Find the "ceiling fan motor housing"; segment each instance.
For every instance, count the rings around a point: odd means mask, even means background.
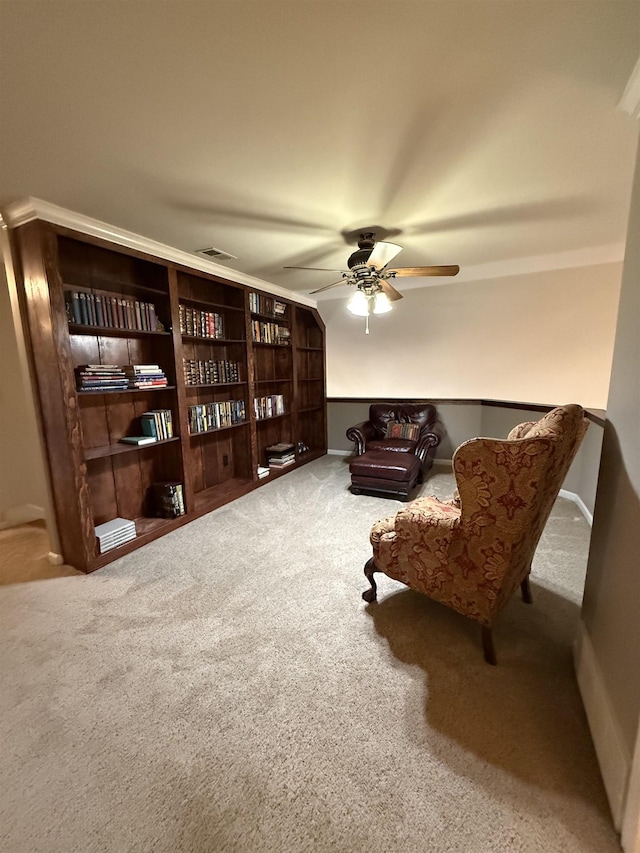
[[[374,233],[362,234],[358,244],[358,249],[350,255],[347,262],[349,269],[353,269],[358,266],[362,265],[366,265],[375,245]]]

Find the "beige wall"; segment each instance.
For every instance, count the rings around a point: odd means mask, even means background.
[[[583,618],[608,695],[612,711],[630,756],[633,750],[640,719],[640,348],[640,157],[636,170],[619,312],[601,464],[583,607]]]
[[[345,308],[350,289],[339,288],[339,298],[319,302],[319,310],[327,326],[328,397],[487,398],[555,404],[577,402],[588,408],[605,408],[613,349],[622,264],[607,264],[479,281],[457,282],[406,291],[390,314],[371,318],[371,334],[364,335],[364,319],[353,317]]]
[[[45,511],[49,505],[44,465],[40,449],[39,435],[31,398],[26,395],[30,393],[24,383],[24,366],[19,343],[14,330],[11,300],[4,266],[0,260],[0,521],[23,518],[30,507]]]

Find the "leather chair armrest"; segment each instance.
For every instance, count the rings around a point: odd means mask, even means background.
[[[369,420],[351,427],[346,430],[346,437],[355,443],[355,447],[356,455],[362,455],[365,451],[366,447],[366,443],[376,437],[376,430]]]
[[[440,444],[445,432],[443,424],[438,420],[428,425],[427,431],[421,433],[414,452],[420,459],[423,465],[428,456],[433,456],[435,452],[435,448]]]

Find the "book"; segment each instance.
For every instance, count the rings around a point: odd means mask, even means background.
[[[118,517],[109,521],[96,526],[95,531],[96,537],[98,541],[100,553],[103,553],[129,541],[136,538],[136,531],[135,522],[124,518]]]
[[[166,481],[153,483],[150,488],[150,494],[151,500],[156,516],[166,518],[176,518],[185,514],[183,487],[182,482],[172,481]]]
[[[136,445],[144,445],[154,443],[157,441],[157,438],[152,436],[142,435],[144,436],[126,436],[121,438],[119,441]]]

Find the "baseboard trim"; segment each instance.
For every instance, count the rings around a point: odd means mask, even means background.
[[[328,449],[327,452],[328,455],[346,456],[350,456],[353,452],[353,451],[348,450]]]
[[[559,492],[559,497],[567,499],[575,503],[581,511],[589,526],[593,526],[593,516],[578,494],[561,488]]]
[[[44,508],[31,504],[26,504],[7,510],[4,514],[4,519],[0,523],[0,529],[7,529],[38,520],[45,520],[45,512]]]
[[[453,460],[444,458],[433,458],[433,467],[441,467],[446,468],[451,471],[453,467]]]
[[[581,620],[579,630],[574,646],[574,664],[578,683],[608,800],[616,830],[620,831],[623,817],[627,787],[631,766],[631,758],[624,741],[592,644],[585,625]]]

